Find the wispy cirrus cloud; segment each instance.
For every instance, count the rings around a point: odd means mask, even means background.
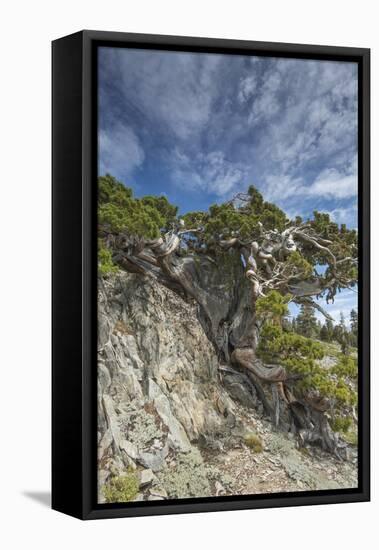
[[[307,219],[316,210],[328,212],[334,221],[357,228],[357,65],[353,63],[277,58],[221,55],[115,48],[99,48],[99,173],[109,172],[133,187],[138,194],[162,194],[179,206],[182,212],[207,208],[212,202],[224,200],[254,184],[268,200],[275,202],[293,219],[297,214]],[[347,316],[356,305],[356,294],[349,289],[336,296],[336,302],[325,306],[338,323],[340,310]]]
[[[323,303],[322,306],[333,318],[336,323],[340,322],[341,312],[344,317],[347,326],[348,326],[350,317],[350,313],[352,309],[357,310],[358,305],[357,302],[357,292],[356,288],[354,289],[347,289],[342,291],[336,295],[334,302],[329,304]],[[322,320],[323,318],[322,314],[319,313],[317,316]]]
[[[142,165],[145,158],[145,154],[138,138],[131,128],[118,123],[110,130],[100,129],[98,137],[99,159],[99,173],[110,173],[121,179],[130,177],[133,172]]]
[[[224,197],[232,192],[234,189],[243,187],[246,180],[246,173],[243,166],[231,162],[226,159],[224,153],[220,151],[213,151],[206,154],[199,153],[193,158],[176,149],[172,159],[173,180],[179,185],[186,187],[191,187],[195,190],[202,191],[216,195],[218,197]]]
[[[357,178],[356,174],[346,175],[341,174],[338,170],[331,168],[322,171],[317,177],[313,184],[308,188],[308,193],[313,196],[315,195],[329,198],[334,197],[338,199],[343,199],[353,197],[357,195]]]
[[[344,208],[336,208],[330,211],[326,211],[329,215],[331,219],[335,222],[339,224],[346,224],[348,227],[357,229],[358,225],[358,214],[357,203],[354,203]]]
[[[340,220],[355,199],[357,188],[356,152],[357,148],[357,66],[353,63],[325,62],[295,59],[267,58],[105,48],[100,49],[100,106],[101,148],[100,169],[117,167],[117,173],[129,175],[142,189],[164,184],[169,187],[176,200],[183,200],[182,208],[190,207],[188,196],[191,190],[201,191],[209,203],[245,189],[252,183],[259,188],[267,199],[275,201],[287,211],[310,215],[314,209],[330,211]]]
[[[221,57],[216,55],[201,56],[192,54],[119,49],[115,48],[103,48],[100,54],[100,61],[103,73],[103,82],[113,82],[113,95],[121,105],[125,106],[125,113],[130,115],[134,121],[142,120],[146,129],[153,128],[157,135],[163,135],[169,139],[189,139],[203,130],[208,123],[212,108],[212,102],[218,91],[215,81]]]

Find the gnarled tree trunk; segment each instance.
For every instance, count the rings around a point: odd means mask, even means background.
[[[234,239],[220,242],[222,262],[200,250],[195,253],[180,250],[181,235],[186,232],[172,232],[154,241],[146,242],[142,240],[130,242],[124,236],[112,237],[113,260],[126,270],[152,277],[176,292],[184,299],[196,301],[198,308],[198,317],[219,358],[220,365],[228,372],[232,369],[243,381],[247,378],[254,388],[262,402],[265,411],[276,427],[297,432],[301,443],[317,443],[338,457],[343,458],[343,446],[331,429],[326,416],[327,405],[316,400],[299,398],[292,393],[293,380],[282,365],[265,365],[256,355],[259,338],[259,325],[257,321],[255,307],[258,297],[263,295],[264,288],[290,289],[297,300],[310,300],[311,296],[320,292],[319,280],[310,281],[306,284],[296,283],[287,267],[279,261],[296,248],[293,235],[320,248],[326,249],[325,243],[321,244],[296,227],[292,233],[287,229],[281,236],[281,245],[276,250],[267,237],[263,247],[254,242],[246,244]]]

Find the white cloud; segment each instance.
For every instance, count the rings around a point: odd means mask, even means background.
[[[358,187],[357,176],[356,174],[343,175],[338,170],[331,168],[332,169],[327,169],[321,172],[312,185],[309,187],[308,192],[310,195],[328,198],[344,199],[356,196]]]
[[[352,309],[358,310],[357,293],[350,289],[351,290],[346,289],[336,294],[334,303],[326,303],[324,298],[317,300],[321,306],[333,319],[335,323],[340,323],[341,312],[345,318],[347,327],[349,325],[350,313]],[[299,306],[291,302],[290,305],[290,313],[291,317],[296,317],[300,310]],[[317,319],[324,323],[325,321],[325,316],[315,308],[314,312]]]
[[[336,294],[335,298],[333,303],[326,304],[325,299],[319,300],[320,304],[333,318],[337,324],[340,320],[340,316],[342,312],[348,324],[351,310],[353,309],[357,310],[358,305],[357,300],[358,294],[354,290],[350,289],[346,289]],[[319,312],[315,311],[317,317],[322,321],[325,317]]]
[[[315,208],[320,209],[320,204],[333,203],[337,206],[328,212],[324,205],[321,209],[329,213],[332,219],[338,223],[344,223],[351,227],[357,227],[357,207],[356,202],[351,200],[357,197],[358,185],[356,156],[354,154],[352,160],[339,168],[328,168],[321,171],[314,180],[307,184],[302,177],[295,177],[287,174],[266,176],[264,192],[266,199],[281,204],[292,218],[296,215],[301,215],[312,200],[311,210]]]
[[[303,182],[301,178],[292,178],[287,175],[280,176],[276,175],[266,177],[266,183],[264,193],[266,200],[274,202],[280,200],[282,201],[294,196],[296,196],[300,193],[303,193]]]
[[[100,130],[98,139],[100,163],[99,170],[100,175],[108,172],[117,177],[122,178],[126,176],[131,176],[134,170],[141,166],[145,158],[145,153],[141,146],[138,138],[134,132],[130,127],[118,124],[110,131]]]
[[[357,145],[357,70],[355,63],[326,62],[291,59],[211,55],[105,48],[101,52],[102,112],[111,114],[101,125],[108,130],[102,139],[102,165],[111,168],[125,164],[129,173],[143,164],[144,150],[168,173],[172,182],[180,187],[191,185],[196,189],[224,198],[234,191],[245,189],[252,180],[268,200],[276,202],[284,209],[308,216],[314,208],[332,211],[335,219],[341,222],[357,192],[357,170],[355,164]],[[134,129],[134,136],[124,139],[118,130],[119,120],[125,120]],[[125,161],[125,144],[131,150]]]
[[[224,197],[230,194],[235,190],[239,190],[245,186],[246,174],[243,166],[231,162],[226,159],[224,154],[220,151],[213,151],[207,154],[199,153],[194,158],[187,155],[178,149],[176,149],[172,160],[172,178],[173,182],[185,188],[190,185],[199,190],[214,194],[220,197]]]
[[[150,120],[155,130],[168,131],[178,138],[187,139],[205,129],[210,117],[213,99],[218,91],[216,78],[218,66],[222,58],[218,55],[202,55],[187,53],[161,52],[137,50],[129,52],[125,50],[118,51],[114,50],[110,59],[113,64],[113,70],[122,76],[122,84],[118,90],[124,97],[127,104],[132,108],[142,112],[144,117]]]
[[[254,125],[265,120],[264,130],[259,129],[261,137],[256,153],[265,171],[265,180],[273,176],[283,180],[287,177],[291,180],[296,179],[299,173],[313,170],[318,166],[339,170],[341,176],[332,171],[323,174],[323,180],[319,179],[311,191],[314,196],[320,196],[326,191],[327,196],[331,198],[330,187],[334,188],[333,197],[338,198],[349,198],[357,193],[354,170],[347,171],[339,159],[344,158],[346,167],[356,155],[357,143],[357,70],[354,64],[291,60],[279,60],[269,64],[263,78],[265,84],[260,88],[249,116],[249,121]]]
[[[330,211],[326,211],[330,216],[333,221],[339,224],[345,224],[351,228],[357,228],[358,224],[358,219],[357,204],[355,203],[350,206],[345,208],[336,208]]]
[[[241,79],[238,92],[238,99],[240,103],[244,103],[248,101],[253,95],[257,88],[258,83],[255,75],[252,75]]]
[[[268,120],[274,117],[279,111],[281,106],[280,103],[279,94],[281,89],[282,81],[280,73],[275,69],[268,71],[266,71],[258,88],[256,79],[252,80],[251,76],[242,81],[240,88],[239,94],[243,94],[246,98],[254,97],[248,117],[248,123],[253,126],[261,120]],[[247,90],[248,94],[246,94],[246,86]]]

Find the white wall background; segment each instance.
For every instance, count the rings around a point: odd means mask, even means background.
[[[373,474],[373,502],[358,504],[114,520],[84,523],[52,511],[40,501],[46,500],[50,482],[50,109],[50,40],[83,28],[122,31],[367,47],[372,48],[372,153],[373,212],[378,209],[378,162],[375,154],[379,145],[376,101],[379,91],[379,38],[374,1],[320,0],[314,3],[301,0],[217,0],[136,0],[132,2],[112,0],[15,1],[2,4],[0,83],[0,129],[1,150],[0,193],[1,254],[0,283],[1,364],[0,467],[0,540],[7,539],[2,548],[48,548],[63,549],[84,547],[97,549],[122,548],[156,549],[245,548],[317,549],[330,548],[356,549],[366,540],[369,548],[375,547],[379,507],[377,498],[378,456],[374,449]],[[376,435],[379,394],[373,362],[373,449],[378,441]],[[373,291],[373,355],[378,352],[375,335],[378,326],[378,293]],[[373,215],[373,274],[377,274],[378,262],[374,243],[378,235],[378,217]]]

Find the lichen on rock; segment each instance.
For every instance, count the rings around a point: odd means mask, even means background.
[[[168,466],[158,474],[158,479],[165,488],[170,498],[187,498],[199,496],[207,497],[211,495],[211,489],[207,475],[207,470],[199,450],[193,448],[190,452],[179,454],[176,459],[174,465]]]
[[[311,453],[299,452],[291,436],[274,430],[264,418],[264,409],[254,389],[236,372],[224,372],[222,381],[220,375],[223,367],[198,318],[196,306],[152,279],[119,271],[99,280],[98,293],[99,336],[98,343],[98,502],[118,502],[122,499],[135,500],[155,500],[240,494],[333,487],[352,487],[356,482],[356,469],[354,465],[335,466],[330,456],[315,459]],[[332,463],[332,475],[319,470],[317,460],[324,466]]]

